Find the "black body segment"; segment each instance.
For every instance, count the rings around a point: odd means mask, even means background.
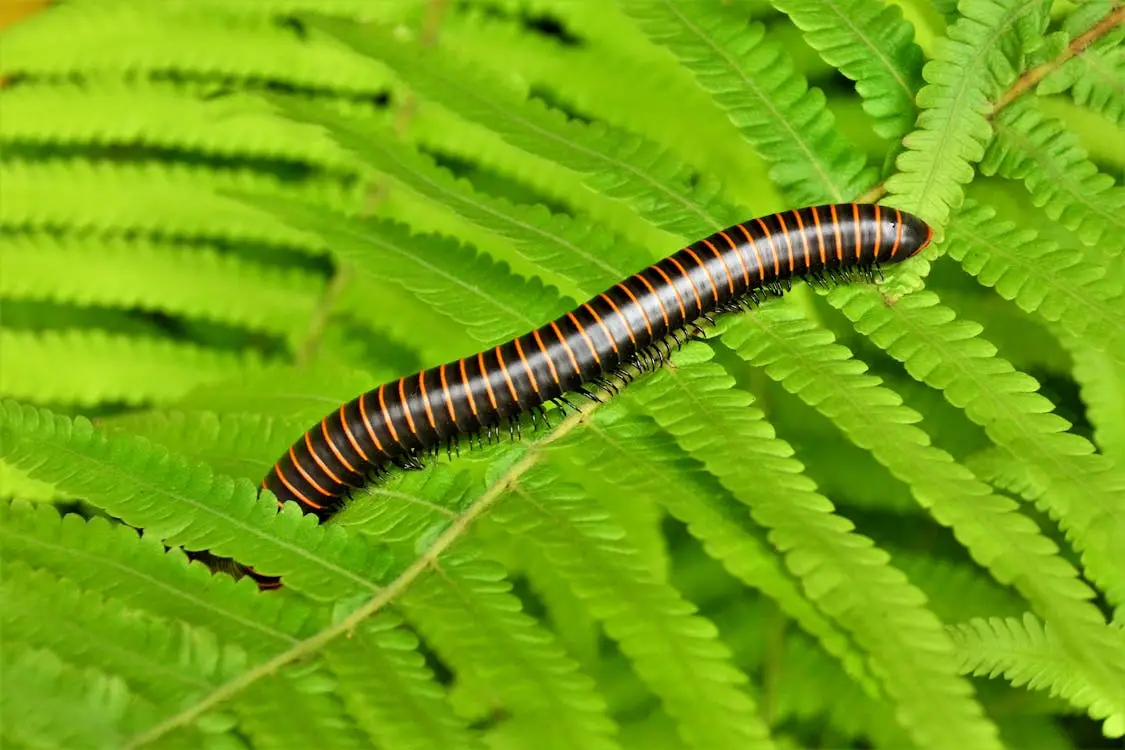
[[[769,294],[781,294],[796,279],[819,281],[905,260],[929,245],[933,232],[921,219],[895,209],[869,204],[838,204],[803,208],[753,219],[712,234],[636,273],[555,320],[499,346],[386,384],[362,394],[325,417],[284,453],[262,483],[282,502],[294,500],[324,519],[331,515],[348,492],[392,465],[412,467],[423,454],[451,444],[460,437],[498,430],[501,423],[565,398],[566,393],[586,393],[584,385],[662,360],[670,352],[669,339],[716,314],[734,311]]]

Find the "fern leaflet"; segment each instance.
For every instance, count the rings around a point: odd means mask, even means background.
[[[688,452],[699,459],[737,499],[747,505],[753,519],[769,530],[771,543],[784,555],[790,571],[801,579],[806,595],[845,628],[868,654],[872,670],[896,705],[896,717],[920,747],[945,747],[963,742],[975,747],[998,746],[995,729],[972,699],[970,686],[955,675],[952,646],[934,614],[924,607],[922,595],[887,560],[888,556],[867,538],[854,533],[850,522],[832,512],[832,505],[801,472],[789,446],[777,438],[758,410],[749,408],[751,394],[732,388],[732,379],[717,366],[696,360],[690,370],[665,370],[655,375],[641,398],[650,414]],[[708,358],[702,350],[694,359]]]
[[[976,618],[950,629],[958,648],[963,671],[974,675],[994,677],[1002,675],[1017,687],[1027,685],[1030,689],[1047,691],[1053,696],[1061,696],[1096,719],[1104,719],[1104,736],[1117,738],[1125,735],[1125,713],[1112,697],[1103,695],[1089,682],[1080,666],[1075,665],[1056,638],[1050,626],[1042,623],[1029,613],[1020,618]]]
[[[917,129],[905,138],[906,151],[896,161],[900,171],[887,180],[886,189],[900,207],[920,215],[940,229],[963,201],[963,185],[973,178],[972,164],[981,159],[992,130],[987,118],[991,101],[1018,76],[1019,70],[1009,55],[1027,40],[1039,37],[1047,21],[1047,3],[1042,0],[980,0],[964,4],[963,11],[936,46],[935,57],[922,70],[927,84],[918,92],[917,103],[922,110]]]

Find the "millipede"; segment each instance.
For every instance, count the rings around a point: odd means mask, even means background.
[[[900,262],[922,251],[932,240],[932,228],[917,216],[875,204],[846,203],[814,206],[753,218],[714,233],[637,272],[547,324],[487,350],[386,383],[360,395],[331,412],[291,445],[262,481],[281,505],[292,499],[325,522],[351,493],[395,467],[419,469],[426,456],[457,447],[461,439],[497,439],[505,423],[511,432],[525,414],[547,420],[546,404],[562,411],[576,408],[568,393],[601,402],[603,393],[613,394],[641,374],[661,366],[687,339],[704,334],[699,322],[715,323],[714,316],[750,309],[768,297],[783,295],[796,280],[823,286],[862,278],[873,282],[882,266]]]

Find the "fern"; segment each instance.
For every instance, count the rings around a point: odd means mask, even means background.
[[[288,336],[301,332],[311,314],[321,285],[315,275],[295,269],[275,268],[207,248],[198,248],[183,244],[67,236],[55,238],[44,234],[26,234],[8,240],[0,250],[0,263],[6,271],[0,281],[0,295],[12,300],[35,300],[74,305],[135,308],[200,319]]]
[[[365,28],[361,35],[352,25],[322,17],[309,22],[355,48],[392,66],[408,84],[427,95],[438,99],[462,116],[485,123],[511,143],[585,173],[590,187],[615,199],[628,201],[644,217],[661,216],[661,223],[670,231],[695,232],[701,222],[716,229],[733,221],[736,214],[729,208],[716,214],[700,211],[696,198],[712,198],[719,190],[718,182],[708,179],[693,189],[688,171],[649,141],[606,127],[589,127],[576,123],[536,102],[524,101],[502,86],[431,55],[426,56],[377,27]]]
[[[1058,323],[1064,330],[1114,357],[1124,356],[1125,317],[1120,314],[1121,283],[1096,264],[1086,262],[1082,252],[1057,247],[1056,243],[1037,237],[1033,230],[1020,229],[1011,221],[999,221],[994,209],[969,201],[964,209],[950,226],[947,241],[948,253],[985,286],[994,287],[1001,296],[1049,321]]]
[[[232,372],[263,373],[271,366],[253,352],[223,351],[161,338],[120,336],[100,331],[48,331],[41,333],[16,330],[0,330],[0,348],[5,352],[0,362],[0,393],[8,397],[43,403],[89,406],[108,400],[132,404],[166,403],[184,394],[191,388],[228,377]],[[84,373],[85,378],[79,382],[65,376],[66,368],[73,368]]]
[[[1026,684],[1030,689],[1047,690],[1053,696],[1060,696],[1097,718],[1105,719],[1105,734],[1109,737],[1125,736],[1125,716],[1113,699],[1100,694],[1081,673],[1076,673],[1050,628],[1026,613],[1022,618],[1003,618],[975,619],[952,630],[962,659],[962,670],[968,673],[993,677],[1001,674],[1018,687]]]
[[[10,230],[70,231],[96,233],[136,232],[160,237],[256,243],[277,247],[295,248],[311,254],[323,253],[322,247],[309,241],[308,236],[289,229],[271,217],[221,195],[222,191],[235,189],[268,195],[284,195],[283,181],[248,170],[215,171],[189,167],[112,165],[78,161],[70,163],[5,163],[5,198],[0,227]],[[331,207],[343,208],[353,203],[345,188],[326,181],[288,191],[293,195],[303,195]],[[183,201],[183,195],[197,196],[191,201]]]
[[[947,31],[947,36],[938,43],[934,57],[922,71],[927,84],[918,92],[917,102],[922,111],[915,131],[905,138],[906,151],[896,160],[899,172],[886,181],[886,189],[903,208],[914,211],[942,228],[963,200],[962,186],[973,178],[972,164],[980,160],[992,131],[988,121],[989,103],[1019,74],[1018,61],[1010,57],[1045,27],[1047,4],[1036,0],[984,0],[966,4],[962,14]]]
[[[1072,230],[1087,244],[1098,244],[1103,252],[1118,254],[1125,246],[1125,189],[1114,186],[1114,178],[1098,172],[1074,137],[1058,120],[1046,117],[1026,102],[1015,102],[993,120],[998,135],[981,164],[982,174],[998,173],[1010,178],[1023,180],[1037,206],[1044,207],[1046,215]]]
[[[4,194],[0,212],[0,396],[0,453],[1,745],[68,748],[385,747],[417,748],[1016,747],[1070,748],[1121,733],[1125,714],[1121,537],[1122,245],[1120,240],[1123,7],[1117,0],[908,2],[492,0],[371,4],[357,0],[206,0],[148,4],[82,0],[0,15]],[[520,335],[659,257],[724,225],[797,204],[880,198],[932,221],[940,241],[877,284],[793,294],[728,320],[617,395],[530,431],[391,475],[361,490],[323,527],[259,489],[269,465],[308,427],[360,391]],[[225,557],[282,580],[267,591]]]
[[[518,504],[500,507],[492,517],[515,535],[536,532],[541,553],[569,579],[573,588],[633,662],[640,676],[661,699],[668,713],[677,720],[681,736],[692,747],[771,747],[765,727],[758,722],[753,701],[739,686],[747,679],[729,663],[729,651],[718,641],[712,625],[692,613],[692,607],[671,590],[651,579],[635,561],[636,551],[620,531],[569,486],[530,471],[512,491]]]
[[[880,7],[877,3],[858,0],[823,4],[806,0],[776,0],[774,4],[802,29],[808,42],[819,52],[825,61],[856,82],[856,89],[863,100],[863,108],[874,120],[875,133],[888,140],[898,139],[911,129],[914,123],[914,94],[921,85],[921,51],[913,42],[913,29],[903,18],[897,6]]]
[[[825,106],[824,94],[808,87],[776,45],[767,40],[764,26],[757,24],[742,29],[731,23],[732,18],[698,3],[673,3],[664,1],[630,0],[624,5],[650,37],[667,47],[692,72],[722,110],[767,161],[774,164],[770,176],[797,205],[820,202],[827,196],[840,201],[859,194],[873,176],[864,172],[863,158],[835,130],[832,116]]]
[[[936,618],[924,608],[920,595],[867,539],[853,537],[850,523],[831,513],[831,504],[817,493],[790,457],[791,449],[775,437],[768,425],[760,423],[760,412],[748,410],[749,394],[729,391],[730,379],[697,361],[691,375],[662,373],[646,392],[646,404],[658,423],[673,434],[682,447],[697,455],[726,488],[750,507],[753,519],[771,531],[771,541],[786,556],[790,571],[801,578],[806,592],[827,614],[842,621],[878,665],[874,669],[897,706],[900,721],[910,729],[917,744],[946,743],[957,733],[963,732],[975,746],[995,743],[994,729],[969,698],[970,687],[953,678],[951,647],[939,629]],[[755,452],[756,464],[752,473],[745,462],[718,459],[732,445]],[[738,436],[737,442],[716,442],[714,435]],[[921,671],[929,675],[924,683],[905,676]],[[909,643],[901,639],[908,628],[911,634]],[[925,653],[917,647],[919,641],[926,641]]]
[[[234,557],[268,575],[284,573],[293,579],[294,587],[326,598],[356,589],[373,591],[382,567],[379,557],[335,530],[331,531],[316,526],[314,517],[302,515],[293,505],[278,515],[267,498],[258,499],[249,483],[213,475],[205,465],[188,463],[134,436],[100,434],[84,419],[71,420],[4,401],[0,413],[0,434],[3,438],[3,460],[28,470],[33,477],[49,478],[68,492],[86,497],[114,516],[170,543],[190,549],[209,549],[219,556]]]

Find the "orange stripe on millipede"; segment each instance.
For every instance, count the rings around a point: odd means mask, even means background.
[[[880,208],[878,204],[874,204],[873,207],[874,211],[875,233],[875,238],[873,256],[873,260],[877,261],[882,240],[882,224]]]
[[[514,341],[518,354],[528,374],[529,381],[531,384],[535,393],[539,393],[539,390],[535,376],[528,360],[523,351],[519,336]]]
[[[799,229],[804,249],[805,272],[809,272],[811,260],[810,250],[806,228],[798,210],[792,210],[791,212],[795,218]]]
[[[288,449],[288,454],[294,467],[298,472],[318,493],[327,497],[331,497],[332,493],[326,490],[319,485],[297,460],[293,446]]]
[[[758,262],[757,268],[759,276],[759,283],[764,283],[765,279],[764,263],[757,246],[757,242],[745,226],[741,223],[736,225],[745,236]]]
[[[852,203],[853,213],[853,219],[855,227],[855,258],[857,262],[861,259],[862,235],[862,229],[859,208],[859,204]]]
[[[840,264],[843,263],[842,240],[842,234],[838,217],[835,204],[829,205],[832,218],[832,227],[836,243],[837,255],[837,259]]]
[[[902,217],[901,212],[896,207],[895,211],[896,219],[896,233],[894,243],[891,252],[891,256],[893,259],[899,248],[901,240],[902,224]]]
[[[391,434],[392,439],[396,444],[400,443],[399,437],[391,419],[388,410],[386,406],[384,392],[385,386],[381,385],[378,389],[378,400],[384,423],[388,428]]]
[[[665,327],[670,330],[671,329],[670,320],[667,309],[659,295],[649,281],[643,276],[643,272],[635,275],[646,287],[657,301],[661,309]]]
[[[535,329],[532,333],[540,350],[543,354],[547,362],[552,378],[556,385],[562,385],[556,368],[551,357],[540,336],[539,329]]]
[[[444,364],[439,367],[439,375],[441,382],[443,397],[446,401],[447,409],[450,415],[452,421],[456,426],[457,422],[456,413],[453,404],[453,400],[448,385],[445,369],[446,365]]]
[[[515,401],[517,406],[519,406],[519,399],[518,394],[510,377],[507,366],[503,359],[502,354],[500,350],[500,346],[496,346],[495,351],[502,374]]]
[[[495,397],[493,389],[491,387],[491,377],[487,370],[483,357],[483,350],[477,356],[481,376],[486,387],[486,391],[491,405],[494,411],[499,412],[498,403]]]
[[[285,487],[299,499],[304,504],[318,510],[323,509],[323,506],[314,502],[307,497],[299,490],[288,481],[279,463],[275,468],[277,475]]]
[[[756,218],[755,220],[761,228],[769,244],[774,260],[774,273],[775,277],[780,277],[780,255],[773,239],[772,234],[761,218]]]
[[[730,245],[743,270],[744,276],[744,282],[747,287],[750,285],[749,270],[742,255],[734,241],[727,235],[725,231],[720,231],[719,233]]]
[[[436,434],[438,431],[437,427],[429,401],[428,391],[425,385],[425,375],[426,371],[422,370],[419,374],[419,387],[421,392],[425,413],[429,424]]]
[[[362,458],[366,463],[371,463],[369,458],[360,446],[357,440],[352,433],[348,424],[345,412],[346,404],[340,407],[339,413],[342,427],[349,442],[353,448]],[[361,395],[360,401],[361,411],[361,417],[363,410],[363,399]],[[363,417],[365,423],[367,418]]]
[[[611,332],[596,311],[587,303],[583,303],[583,307],[593,316],[595,320],[603,329],[610,343],[614,353],[618,353],[618,347]]]
[[[374,431],[366,411],[365,402],[366,392],[360,396],[360,407],[362,420],[369,436],[373,441],[378,451],[385,453],[381,444]]]
[[[468,396],[471,412],[474,417],[478,417],[478,412],[470,385],[467,376],[465,365],[466,360],[464,358],[459,361],[460,367],[460,372],[465,389]]]
[[[405,394],[405,378],[401,378],[399,381],[398,391],[403,410],[406,416],[408,427],[412,435],[417,436],[417,432]]]
[[[775,216],[781,225],[784,239],[785,238],[789,254],[789,266],[790,276],[795,272],[794,259],[795,254],[793,248],[789,235],[790,234],[789,229],[784,219],[783,214],[780,213]]]
[[[326,420],[322,420],[321,425],[322,434],[332,453],[350,472],[358,474],[359,473],[343,455],[335,445],[327,428]]]
[[[671,277],[662,269],[657,264],[650,267],[661,276],[672,290],[677,298],[677,303],[682,317],[685,321],[687,317],[686,308],[683,299]],[[694,293],[694,285],[693,290]]]
[[[685,268],[673,257],[668,257],[667,260],[676,266],[682,276],[688,280],[693,295],[696,299],[698,312],[701,312],[703,308],[702,300],[697,288]],[[687,316],[686,309],[682,310],[686,321]]]
[[[636,347],[637,342],[628,320],[609,296],[602,292],[599,296],[607,302],[616,314],[622,321],[628,336],[634,347]]]
[[[572,312],[568,312],[567,316],[576,327],[580,334],[586,342],[598,366],[601,365],[600,357],[590,338],[586,332],[584,327]]]
[[[306,432],[304,439],[307,448],[314,461],[321,470],[334,482],[339,485],[345,484],[327,465],[318,455],[314,448],[308,432]]]
[[[577,361],[575,354],[555,321],[552,321],[550,324],[556,334],[556,335],[565,348],[574,367],[575,373],[580,376],[581,374],[581,369]]]
[[[644,320],[649,337],[652,338],[654,335],[650,320],[643,306],[633,292],[622,282],[616,285],[617,287],[622,289],[628,296],[633,303],[636,304],[641,313]]]
[[[824,240],[824,232],[817,209],[814,205],[811,210],[816,227],[819,249],[819,255],[822,268],[826,266],[827,262],[826,250]]]
[[[717,258],[719,259],[725,270],[729,294],[734,295],[734,286],[733,273],[722,254],[718,250],[709,240],[705,239],[703,241]],[[689,252],[704,269],[711,281],[712,288],[717,302],[719,296],[715,282],[713,277],[706,267],[689,247]]]

